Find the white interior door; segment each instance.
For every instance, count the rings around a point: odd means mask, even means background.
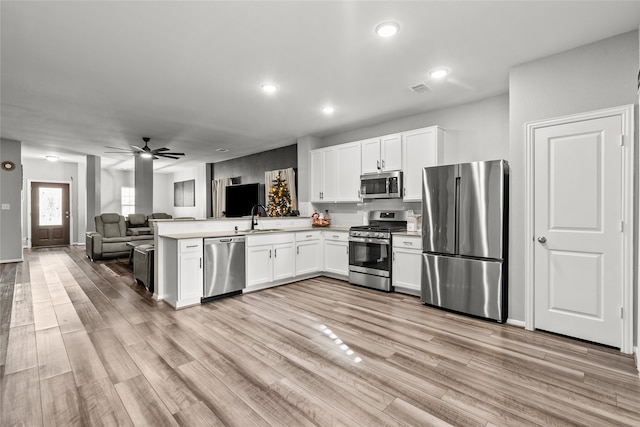
[[[622,121],[619,115],[554,125],[535,129],[533,145],[534,163],[534,269],[534,324],[536,328],[621,348],[622,332],[623,281],[623,174]]]

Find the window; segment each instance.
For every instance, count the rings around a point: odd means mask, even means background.
[[[130,214],[135,213],[135,188],[129,187],[121,187],[121,203],[122,215],[126,217]]]

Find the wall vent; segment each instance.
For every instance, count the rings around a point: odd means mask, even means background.
[[[431,90],[429,86],[428,86],[424,83],[419,83],[415,85],[414,85],[409,88],[410,90],[416,93],[423,93]]]

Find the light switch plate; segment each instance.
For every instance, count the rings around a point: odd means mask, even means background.
[[[1,207],[2,210],[9,210],[10,208],[10,204],[2,204]]]

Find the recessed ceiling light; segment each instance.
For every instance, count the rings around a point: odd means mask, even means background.
[[[59,158],[58,156],[48,155],[49,156],[45,156],[46,160],[50,161],[51,162],[56,162],[60,159]]]
[[[261,85],[261,89],[266,93],[274,93],[278,90],[278,86],[272,83],[265,83]]]
[[[445,68],[439,68],[433,70],[429,72],[429,76],[432,78],[437,79],[441,79],[445,77],[449,74],[449,70]]]
[[[322,111],[323,113],[328,115],[333,113],[335,111],[334,107],[330,106],[326,106],[322,108]]]
[[[223,153],[225,153],[229,151],[229,150],[225,148],[219,148],[215,150],[218,152]]]
[[[390,37],[396,34],[399,30],[399,25],[394,22],[386,22],[378,25],[375,30],[376,34],[381,37],[386,38]]]

